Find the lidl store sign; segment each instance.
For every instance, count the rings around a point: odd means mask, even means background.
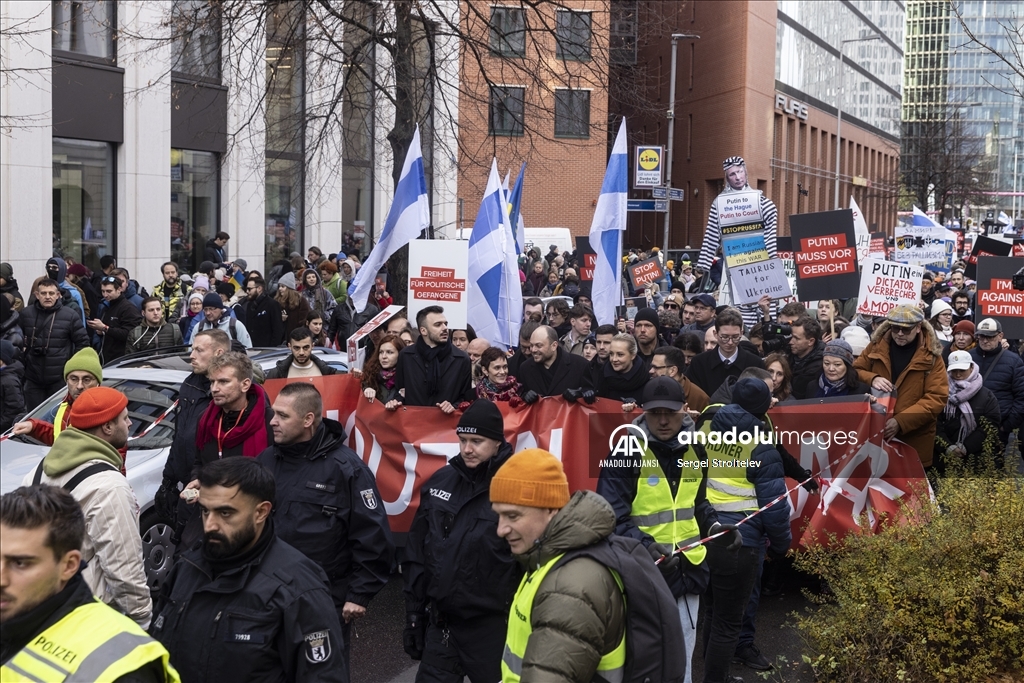
[[[635,181],[634,186],[638,188],[643,187],[656,187],[662,185],[663,165],[663,146],[636,146]]]

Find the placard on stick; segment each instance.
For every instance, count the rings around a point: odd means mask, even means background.
[[[965,272],[965,276],[970,279],[977,279],[977,262],[979,257],[987,256],[1004,257],[1008,256],[1012,249],[1012,244],[1001,240],[995,239],[978,234],[975,238],[970,256],[966,259]]]
[[[857,264],[853,218],[851,209],[791,215],[789,219],[797,269],[797,284],[801,300],[810,301],[824,299],[844,299],[856,296],[860,283]]]
[[[638,290],[652,282],[658,281],[664,278],[664,272],[657,257],[653,257],[629,266],[629,272],[633,287]]]
[[[884,316],[893,308],[901,304],[916,304],[920,296],[921,283],[925,268],[922,266],[898,263],[868,257],[863,263],[861,273],[857,313],[873,316]]]
[[[409,319],[414,321],[418,312],[427,306],[438,305],[442,307],[450,329],[465,329],[467,321],[468,295],[467,289],[468,269],[468,240],[422,240],[418,239],[410,242],[409,249],[408,311]]]
[[[1024,264],[1020,258],[982,256],[977,259],[978,279],[974,319],[976,324],[985,318],[994,318],[1002,324],[1004,337],[1008,339],[1017,339],[1024,338],[1024,291],[1013,290],[1012,277]]]
[[[782,259],[776,258],[735,267],[729,269],[730,276],[734,298],[733,304],[741,304],[756,303],[762,296],[767,295],[773,299],[779,299],[793,295],[787,278],[786,269]]]

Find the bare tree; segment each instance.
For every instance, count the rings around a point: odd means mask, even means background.
[[[1012,14],[1010,19],[997,21],[999,32],[1003,34],[1007,45],[1004,51],[978,38],[974,30],[962,12],[963,3],[956,0],[949,0],[951,9],[964,33],[969,40],[968,46],[974,46],[990,54],[995,62],[1000,62],[1006,66],[1009,72],[1002,74],[1003,83],[988,83],[1003,92],[1014,94],[1019,98],[1024,99],[1024,17],[1019,17]]]

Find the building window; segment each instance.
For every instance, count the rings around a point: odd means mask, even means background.
[[[555,94],[555,137],[590,138],[590,90],[556,89]]]
[[[181,272],[196,272],[203,258],[206,242],[214,237],[219,230],[219,198],[218,155],[211,152],[172,149],[170,174],[171,188],[171,260],[177,263]]]
[[[503,56],[525,56],[526,30],[524,9],[516,7],[491,7],[490,34],[490,49],[495,54]]]
[[[53,162],[53,244],[58,253],[65,259],[70,258],[95,271],[100,270],[100,258],[108,254],[115,255],[114,224],[114,180],[115,174],[113,145],[105,142],[54,138],[52,146]]]
[[[114,31],[116,15],[114,0],[61,0],[52,2],[52,50],[70,52],[111,62],[115,62]]]
[[[369,250],[374,222],[373,206],[374,172],[375,84],[376,62],[375,43],[369,33],[361,28],[376,26],[376,8],[370,3],[345,2],[345,17],[352,19],[344,34],[345,61],[360,66],[350,70],[344,86],[342,114],[343,155],[342,168],[342,220],[341,251],[348,255],[356,255],[364,259]]]
[[[577,12],[569,10],[558,10],[556,22],[556,55],[559,59],[575,61],[589,61],[591,57],[591,14],[587,12]]]
[[[174,61],[172,72],[218,83],[221,77],[220,61],[221,57],[221,33],[220,4],[206,0],[175,0],[172,9],[171,27],[174,43]]]
[[[524,110],[525,88],[521,87],[497,86],[490,86],[490,113],[489,111],[490,135],[519,136],[524,135]]]

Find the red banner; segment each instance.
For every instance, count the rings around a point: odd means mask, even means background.
[[[830,403],[806,401],[786,404],[770,411],[778,439],[804,467],[821,476],[824,483],[819,496],[798,487],[789,495],[794,547],[825,541],[824,533],[833,532],[840,536],[859,529],[856,521],[864,514],[874,530],[886,515],[898,516],[901,501],[912,504],[926,488],[923,469],[915,451],[901,442],[882,443],[881,436],[886,417],[882,403],[873,405],[866,399]],[[431,475],[459,452],[455,430],[460,414],[444,415],[438,408],[408,407],[389,413],[380,402],[363,399],[356,376],[344,375],[311,380],[324,395],[325,416],[341,421],[349,436],[349,444],[372,469],[394,532],[407,532],[419,502],[419,489]],[[640,414],[623,414],[618,401],[600,400],[592,406],[567,403],[559,397],[542,399],[534,405],[510,409],[507,403],[497,403],[504,417],[506,438],[516,451],[532,447],[542,447],[561,459],[572,490],[596,488],[600,461],[608,457],[614,431]],[[264,386],[272,401],[287,380],[268,380]],[[790,488],[798,483],[787,479]]]

